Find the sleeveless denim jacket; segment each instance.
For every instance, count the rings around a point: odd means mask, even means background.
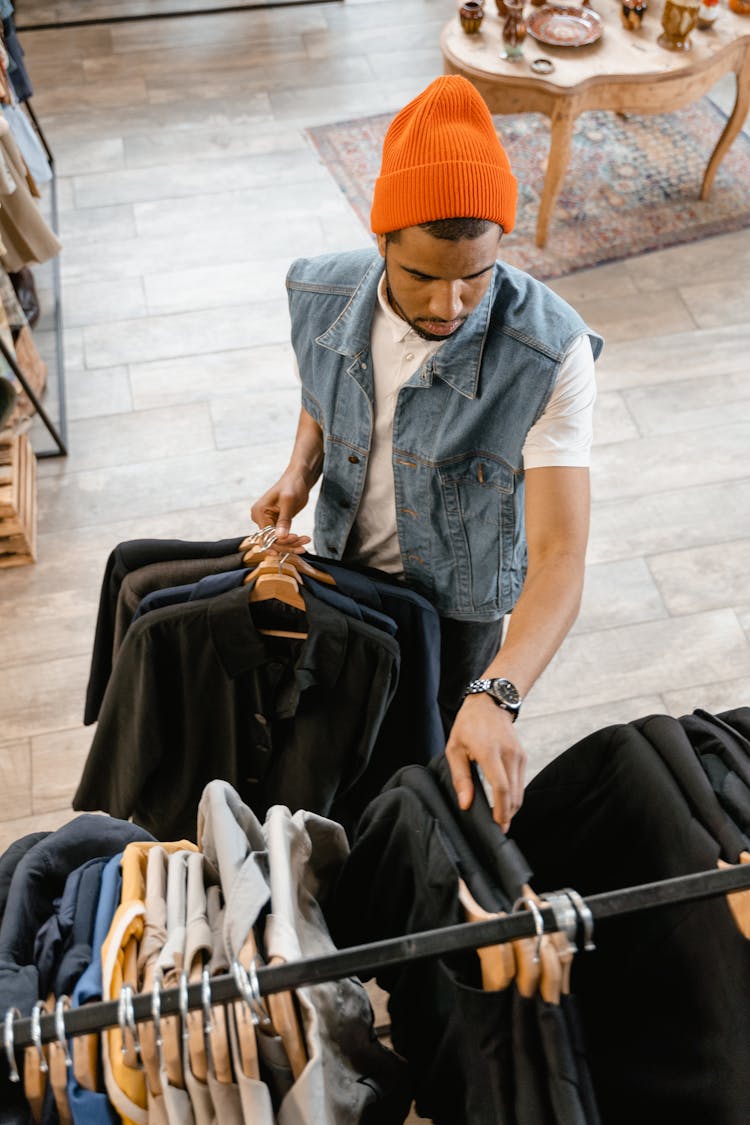
[[[564,356],[578,335],[588,333],[596,359],[604,343],[561,298],[528,275],[499,261],[486,295],[461,328],[399,390],[394,417],[393,454],[398,535],[405,581],[431,601],[443,617],[490,622],[511,610],[521,592],[526,570],[522,450],[528,432],[544,410]],[[293,342],[302,381],[302,405],[323,429],[324,463],[313,533],[317,552],[343,560],[361,497],[371,441],[374,395],[370,343],[371,323],[384,263],[378,252],[368,249],[294,261],[287,276]]]

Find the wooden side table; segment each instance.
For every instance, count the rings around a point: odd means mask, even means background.
[[[672,52],[657,46],[663,0],[651,0],[640,31],[628,32],[620,24],[620,5],[609,0],[594,0],[593,6],[603,21],[603,35],[597,43],[581,47],[551,47],[526,36],[523,59],[513,63],[500,59],[502,24],[485,2],[485,16],[479,34],[464,34],[457,16],[442,29],[441,42],[445,73],[461,74],[475,85],[493,114],[541,113],[551,118],[550,148],[536,228],[536,244],[541,247],[546,244],[551,216],[569,163],[573,126],[579,114],[590,109],[643,114],[669,112],[698,100],[725,74],[735,72],[737,87],[735,105],[707,165],[699,197],[707,200],[718,166],[743,125],[750,106],[750,18],[737,15],[723,7],[712,30],[691,32],[692,51]],[[531,72],[530,63],[537,56],[552,59],[555,69],[551,75],[540,77]]]

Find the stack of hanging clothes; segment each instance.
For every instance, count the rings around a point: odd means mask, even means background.
[[[750,892],[739,892],[726,897],[651,910],[598,924],[595,952],[575,960],[573,979],[589,1046],[590,1067],[606,1125],[660,1125],[669,1120],[686,1125],[746,1125],[750,1118]],[[592,733],[547,766],[527,787],[523,805],[512,821],[511,834],[534,869],[537,886],[573,885],[583,896],[750,861],[750,707],[715,716],[699,711],[680,720],[659,714]]]
[[[80,810],[102,809],[118,817],[130,817],[163,838],[192,837],[200,792],[213,777],[228,780],[261,818],[274,802],[329,815],[349,827],[395,769],[406,762],[426,762],[445,747],[437,699],[440,654],[439,619],[427,600],[380,572],[354,569],[310,555],[304,557],[319,577],[301,576],[302,610],[277,602],[251,605],[253,568],[240,538],[211,542],[136,540],[121,544],[111,553],[103,579],[84,721],[99,723],[73,806]],[[269,636],[269,631],[307,636]]]
[[[138,827],[112,818],[83,815],[56,832],[24,838],[0,858],[0,884],[7,892],[0,932],[0,1018],[13,1006],[26,1016],[40,1000],[51,1010],[56,999],[69,995],[73,1007],[102,999],[120,1000],[124,988],[151,993],[242,968],[247,981],[254,967],[334,952],[321,907],[344,861],[348,846],[341,826],[314,814],[274,806],[262,825],[230,786],[218,780],[207,787],[199,804],[197,845],[185,840],[161,843]],[[251,1003],[242,1000],[179,1016],[155,1013],[152,1021],[77,1037],[68,1043],[74,1063],[61,1083],[40,1075],[35,1047],[24,1049],[21,1086],[9,1084],[5,1058],[0,1085],[0,1120],[6,1125],[36,1122],[112,1123],[120,1121],[149,1125],[400,1125],[409,1111],[402,1062],[375,1038],[370,1003],[360,981],[351,978],[306,986]]]
[[[377,982],[388,993],[393,1046],[407,1061],[417,1112],[442,1125],[597,1125],[599,1118],[568,975],[571,951],[553,935],[542,938],[539,963],[534,960],[535,938],[480,951],[409,962],[377,972]],[[529,893],[530,870],[517,846],[496,825],[478,782],[471,810],[459,809],[444,756],[427,767],[411,766],[400,770],[364,813],[328,914],[334,938],[341,947],[508,913],[517,899]]]

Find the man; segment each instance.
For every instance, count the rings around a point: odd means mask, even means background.
[[[299,551],[308,540],[290,533],[292,518],[306,505],[311,488],[322,474],[315,524],[316,550],[331,557],[361,562],[395,574],[431,600],[440,614],[442,654],[440,701],[449,734],[446,753],[462,808],[473,801],[472,760],[480,767],[492,796],[495,820],[506,829],[523,798],[525,756],[513,725],[522,699],[555,653],[579,611],[589,514],[588,462],[594,389],[593,360],[603,344],[567,304],[529,276],[497,261],[501,236],[514,225],[517,185],[486,106],[469,82],[456,76],[439,78],[394,118],[387,135],[370,217],[378,248],[294,262],[287,277],[294,345],[302,387],[302,408],[291,462],[277,483],[252,506],[257,525],[276,524],[279,544]],[[501,648],[503,616],[513,609],[506,637]]]

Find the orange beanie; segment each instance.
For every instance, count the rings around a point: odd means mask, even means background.
[[[472,84],[461,76],[444,76],[438,78],[398,113],[391,123],[384,141],[381,170],[374,189],[371,222],[373,233],[382,234],[439,219],[466,217],[491,220],[501,225],[506,234],[514,227],[517,197],[517,182],[511,171],[508,157],[498,138],[487,106]]]

